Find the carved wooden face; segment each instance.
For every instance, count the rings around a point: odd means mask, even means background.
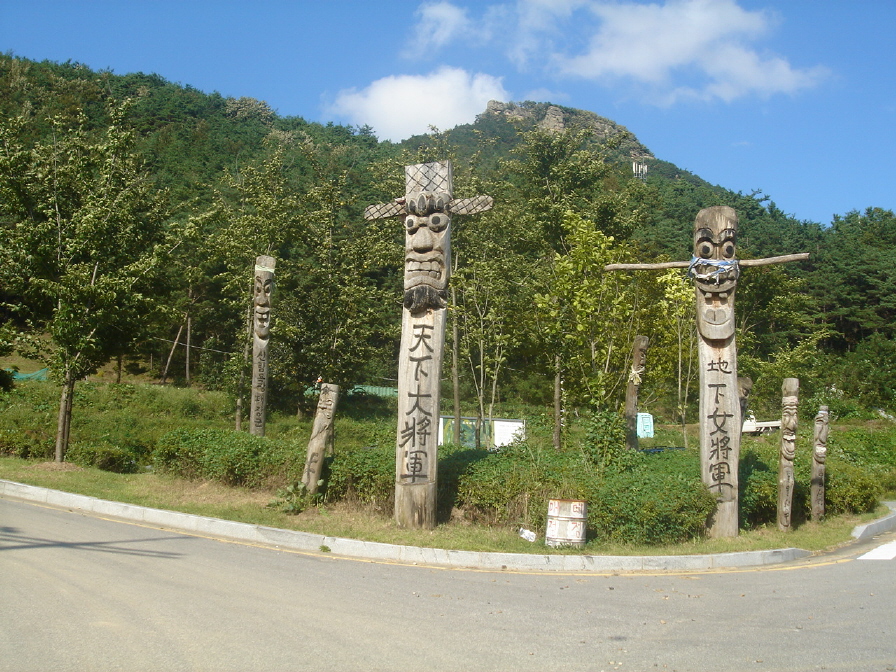
[[[406,234],[405,274],[404,289],[409,290],[425,284],[438,292],[443,292],[447,287],[450,257],[450,217],[444,210],[449,199],[446,194],[435,194],[421,193],[408,198],[408,208],[410,212],[405,218]]]
[[[273,277],[269,274],[260,274],[255,276],[254,293],[254,331],[259,338],[266,339],[270,336],[270,319],[271,309],[270,304],[273,281]]]
[[[786,435],[791,435],[795,434],[797,427],[797,409],[798,401],[797,397],[792,397],[788,396],[783,398],[782,403],[782,421],[781,425],[782,433]]]
[[[826,445],[829,429],[829,424],[828,420],[829,416],[828,407],[822,406],[815,418],[815,450],[816,454],[824,455],[826,452]]]
[[[737,215],[731,207],[717,206],[699,211],[695,222],[694,245],[694,258],[691,269],[697,293],[697,326],[701,335],[710,340],[724,340],[734,335],[734,294],[739,273],[735,257],[736,249]]]

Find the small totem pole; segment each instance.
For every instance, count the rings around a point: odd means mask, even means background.
[[[811,479],[811,517],[813,521],[821,521],[825,515],[825,482],[827,441],[829,429],[829,412],[828,407],[823,405],[819,409],[814,421],[814,443]]]
[[[396,461],[395,518],[398,526],[431,529],[436,523],[437,455],[440,397],[440,380],[446,316],[445,301],[450,265],[450,231],[451,215],[473,214],[492,208],[492,197],[484,196],[454,200],[451,163],[446,161],[405,166],[406,195],[390,203],[371,206],[365,209],[365,220],[403,215],[405,223],[405,253],[404,304],[398,378],[398,415]]]
[[[263,437],[265,433],[267,390],[269,372],[268,361],[268,352],[270,336],[271,312],[271,299],[276,261],[273,257],[262,255],[255,259],[253,301],[254,306],[253,327],[253,357],[250,434]]]
[[[737,380],[738,384],[739,403],[741,412],[741,420],[745,417],[748,411],[749,397],[752,389],[753,383],[752,379],[748,377],[741,377],[739,376]]]
[[[798,397],[799,383],[798,378],[785,378],[782,387],[782,407],[781,436],[778,481],[778,529],[782,531],[790,531],[792,522],[792,504],[794,488],[794,462],[796,442]]]
[[[339,395],[339,386],[326,383],[322,383],[320,389],[318,403],[312,431],[307,448],[306,461],[302,479],[308,493],[313,494],[317,492],[324,457],[327,451],[332,445],[334,437],[334,415]]]
[[[737,372],[737,353],[735,340],[734,295],[741,267],[760,266],[807,259],[809,254],[798,254],[760,259],[738,261],[736,255],[737,214],[729,206],[715,206],[700,211],[695,219],[694,254],[690,262],[678,261],[655,263],[609,264],[604,270],[660,270],[672,268],[687,268],[696,289],[698,346],[700,369],[700,417],[701,469],[703,482],[717,495],[717,508],[709,527],[710,537],[733,537],[738,535],[738,473],[740,441],[742,423]]]
[[[624,413],[626,425],[626,445],[629,450],[638,450],[637,418],[638,406],[638,396],[642,378],[645,370],[646,356],[649,340],[647,336],[639,335],[634,338],[632,357],[632,363],[628,380]]]

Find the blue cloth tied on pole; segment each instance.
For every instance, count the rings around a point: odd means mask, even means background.
[[[710,259],[693,256],[688,269],[687,274],[690,278],[703,281],[712,281],[718,284],[721,280],[721,275],[733,271],[735,274],[734,279],[738,278],[740,273],[739,264],[736,259],[728,260],[724,260]],[[697,266],[711,267],[709,271],[699,272],[695,271]]]

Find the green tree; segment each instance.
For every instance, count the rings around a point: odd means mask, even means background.
[[[72,121],[59,116],[51,120],[53,132],[49,138],[27,146],[21,140],[27,125],[22,117],[5,121],[0,128],[0,243],[8,256],[1,270],[4,285],[20,296],[34,335],[35,349],[62,381],[56,440],[56,461],[63,462],[70,433],[73,393],[76,381],[93,372],[124,344],[133,340],[157,305],[153,299],[154,276],[162,258],[165,212],[159,194],[144,172],[140,157],[134,152],[135,136],[123,123],[128,103],[109,106],[111,123],[102,133],[90,133],[85,116],[79,115]]]

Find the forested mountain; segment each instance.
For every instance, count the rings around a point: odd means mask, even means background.
[[[402,228],[397,221],[364,222],[363,207],[402,195],[405,163],[452,159],[457,196],[487,193],[496,198],[493,211],[453,221],[454,265],[451,301],[465,402],[485,413],[496,401],[546,402],[559,370],[570,406],[615,408],[621,400],[632,337],[639,332],[652,338],[644,401],[662,416],[693,411],[693,290],[681,272],[608,274],[601,270],[608,261],[690,259],[694,216],[704,206],[731,205],[740,214],[739,257],[746,258],[808,251],[810,262],[745,271],[736,292],[742,374],[754,377],[758,403],[776,404],[783,376],[800,376],[804,398],[894,407],[894,277],[885,257],[896,241],[896,216],[876,207],[844,214],[831,223],[800,222],[782,212],[765,195],[733,193],[656,157],[627,129],[594,113],[540,102],[493,103],[472,123],[395,143],[379,141],[370,129],[309,122],[275,113],[262,101],[209,94],[155,75],[98,73],[76,63],[34,62],[4,54],[0,59],[0,233],[6,261],[0,274],[2,346],[42,356],[60,372],[76,358],[79,376],[113,357],[179,381],[237,391],[245,364],[246,318],[253,258],[264,253],[278,258],[274,306],[272,402],[286,409],[302,403],[304,387],[319,376],[343,384],[387,385],[395,376],[402,266]],[[633,161],[647,165],[646,177],[633,175]]]

